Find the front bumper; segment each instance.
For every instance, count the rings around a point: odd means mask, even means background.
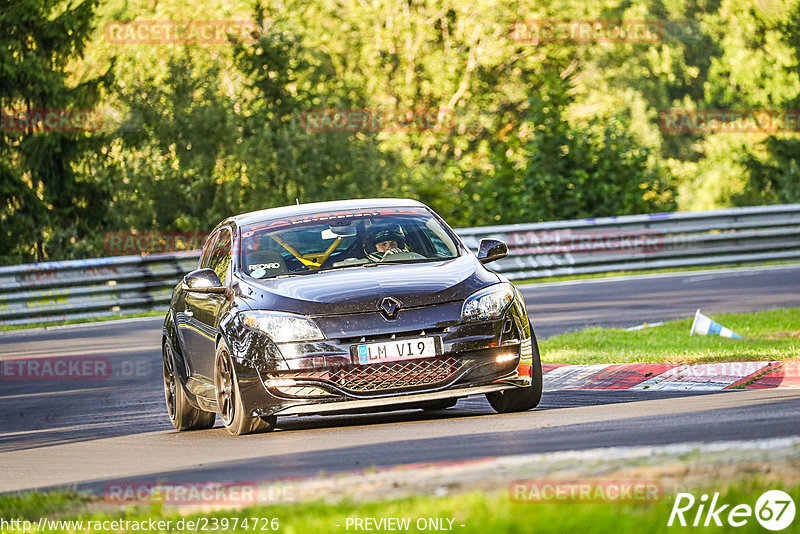
[[[402,409],[426,402],[462,398],[468,396],[484,394],[509,389],[510,385],[498,384],[492,384],[481,386],[476,386],[423,393],[418,393],[388,397],[354,400],[348,400],[344,402],[336,402],[305,404],[299,404],[282,409],[278,414],[282,415],[298,415],[329,414],[371,411],[377,409]]]
[[[458,398],[531,385],[531,332],[524,306],[511,306],[502,318],[492,321],[469,323],[460,323],[461,302],[456,302],[415,309],[405,309],[394,319],[386,319],[379,313],[314,318],[328,339],[319,342],[275,344],[244,326],[232,347],[246,350],[232,351],[244,408],[253,416],[332,413],[363,410],[400,409],[422,402]],[[353,348],[358,344],[390,340],[436,337],[442,353],[433,358],[364,365],[355,364]],[[259,336],[255,343],[251,336]]]

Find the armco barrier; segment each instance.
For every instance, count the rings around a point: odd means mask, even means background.
[[[789,260],[800,260],[800,204],[736,208],[701,212],[681,212],[461,229],[456,231],[469,247],[476,251],[481,238],[491,237],[505,240],[510,246],[510,256],[491,264],[492,268],[512,279],[630,270]],[[184,274],[196,266],[199,251],[139,255],[0,267],[0,325],[107,316],[123,313],[166,309],[172,289]]]
[[[124,256],[0,267],[0,325],[7,325],[67,320],[166,309],[172,290],[183,275],[196,267],[199,250],[142,256]]]
[[[510,248],[509,256],[492,264],[492,268],[513,279],[647,269],[792,260],[800,260],[800,204],[735,208],[698,212],[678,212],[461,229],[457,232],[471,248],[476,249],[480,238],[493,237],[506,241]]]

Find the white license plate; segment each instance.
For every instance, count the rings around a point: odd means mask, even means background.
[[[437,355],[436,346],[436,338],[432,337],[420,338],[364,344],[356,346],[355,355],[358,364],[369,364],[393,361],[433,357]]]

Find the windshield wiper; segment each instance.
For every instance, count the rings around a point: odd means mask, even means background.
[[[432,258],[408,259],[404,260],[392,261],[384,261],[375,264],[393,264],[416,263],[420,263],[438,261],[442,261],[456,258],[454,257],[434,257]]]
[[[456,257],[442,257],[439,256],[431,258],[411,259],[396,261],[368,262],[352,265],[348,265],[336,267],[329,267],[322,269],[292,272],[279,275],[271,278],[284,278],[296,276],[308,275],[317,273],[350,269],[373,267],[381,265],[397,265],[409,263],[419,263],[439,261],[454,259]]]
[[[305,271],[299,271],[281,274],[274,277],[272,278],[283,278],[295,276],[307,275],[311,274],[315,274],[320,271],[318,270],[309,270]]]
[[[367,263],[352,265],[337,267],[330,267],[322,269],[311,270],[303,271],[299,271],[288,273],[283,274],[275,276],[274,278],[284,278],[294,276],[314,274],[321,272],[326,272],[336,270],[340,270],[380,265],[380,263],[374,263],[371,262]]]

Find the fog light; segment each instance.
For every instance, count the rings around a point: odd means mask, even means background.
[[[509,353],[505,354],[497,355],[496,359],[496,363],[500,364],[515,360],[517,357],[517,355],[513,353]]]
[[[271,379],[266,381],[266,387],[277,387],[275,388],[295,386],[296,381],[292,379]]]

